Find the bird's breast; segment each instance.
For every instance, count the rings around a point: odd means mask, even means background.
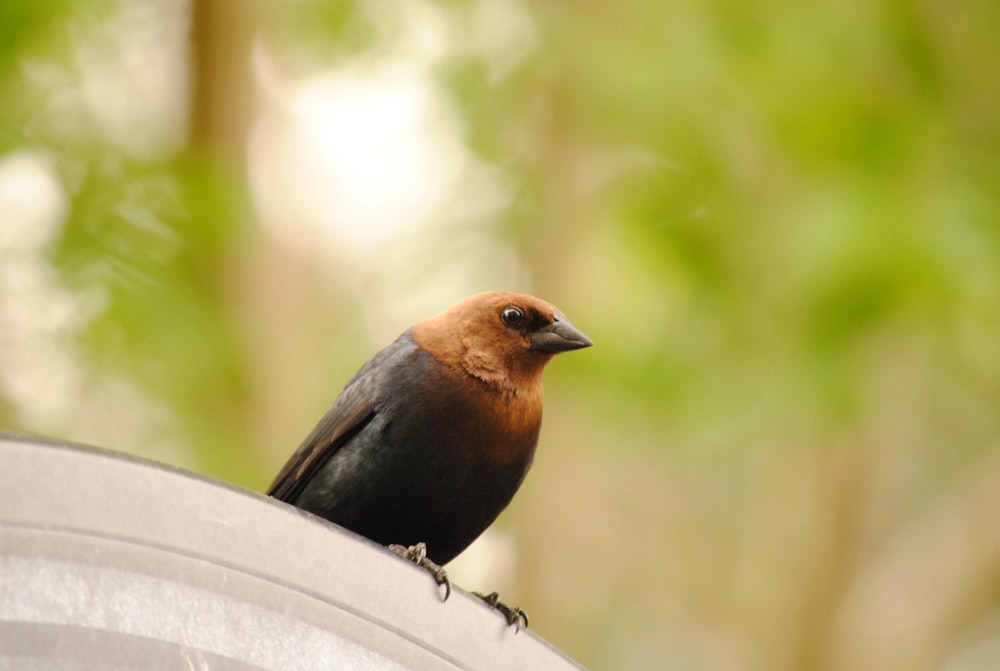
[[[431,365],[440,369],[425,379],[433,381],[424,392],[426,418],[438,435],[438,448],[449,452],[455,457],[496,466],[528,466],[532,460],[541,425],[542,405],[541,389],[525,389],[519,394],[495,388],[458,370],[450,369],[434,360]]]

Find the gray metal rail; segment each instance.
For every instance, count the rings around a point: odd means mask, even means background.
[[[177,469],[112,452],[14,434],[0,433],[0,669],[234,669],[323,669],[408,669],[561,670],[580,667],[528,631],[517,632],[477,599],[456,589],[447,603],[442,603],[434,581],[424,572],[366,540],[267,497]]]

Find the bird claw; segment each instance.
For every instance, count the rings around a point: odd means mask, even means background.
[[[445,593],[441,601],[447,601],[451,593],[451,585],[445,569],[428,558],[426,544],[421,542],[409,547],[397,544],[389,544],[388,549],[395,554],[427,570],[434,579],[438,586],[445,585]]]
[[[444,568],[428,558],[426,544],[421,542],[411,546],[405,546],[397,544],[391,544],[387,547],[392,553],[425,569],[431,574],[438,586],[445,585],[445,593],[441,601],[447,601],[451,593],[450,581]],[[515,627],[515,634],[530,624],[527,613],[519,607],[512,607],[500,602],[498,592],[493,592],[487,595],[477,592],[471,593],[482,600],[486,605],[502,614],[508,625]]]
[[[499,601],[499,596],[497,592],[493,592],[487,595],[477,592],[473,592],[472,594],[484,601],[490,608],[499,612],[503,615],[509,626],[515,626],[515,633],[519,632],[522,628],[528,628],[529,622],[527,613],[519,607],[513,606],[509,606]]]

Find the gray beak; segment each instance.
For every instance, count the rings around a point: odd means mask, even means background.
[[[593,342],[561,315],[556,313],[556,320],[551,324],[529,334],[530,340],[530,349],[535,350],[555,353],[579,349],[591,346]]]

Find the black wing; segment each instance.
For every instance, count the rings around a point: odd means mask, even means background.
[[[407,333],[380,352],[361,368],[344,389],[327,412],[283,467],[267,491],[274,498],[294,504],[305,487],[315,475],[339,449],[366,426],[375,416],[378,411],[377,395],[383,379],[397,359],[413,351],[417,347]]]

